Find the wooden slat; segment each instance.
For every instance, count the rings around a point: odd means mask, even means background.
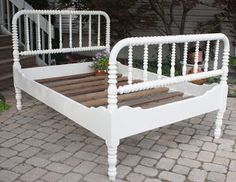
[[[80,78],[76,78],[65,80],[59,80],[51,82],[45,83],[43,84],[49,86],[51,88],[60,87],[66,85],[77,84],[87,82],[99,80],[103,80],[108,78],[108,76],[106,75],[104,76],[91,76]],[[117,74],[117,77],[121,77],[123,75],[121,74]]]
[[[163,88],[159,88],[148,90],[136,92],[122,95],[118,95],[118,102],[126,101],[128,100],[137,99],[141,97],[146,97],[156,95],[161,93],[166,92],[170,89],[164,87]],[[107,95],[106,97],[97,99],[92,98],[88,101],[82,102],[84,105],[89,107],[93,106],[95,107],[105,105],[107,104]]]
[[[140,107],[144,109],[146,109],[156,107],[162,105],[164,105],[170,103],[179,101],[184,100],[189,98],[193,98],[191,97],[185,97],[181,96],[177,96],[175,97],[164,99],[156,102],[152,102],[143,104],[141,104],[134,107]]]
[[[107,97],[107,90],[103,91],[92,93],[83,94],[79,95],[71,96],[70,98],[78,102],[88,101],[89,100],[96,99],[100,98]]]
[[[37,82],[42,83],[52,82],[65,80],[77,78],[81,78],[90,76],[94,76],[95,74],[96,73],[92,72],[91,73],[79,74],[74,75],[66,76],[51,78],[36,80]]]
[[[70,97],[71,96],[79,95],[83,94],[92,93],[103,91],[104,91],[108,88],[108,84],[106,82],[106,84],[93,87],[84,88],[72,90],[68,90],[64,92],[59,92],[66,96]],[[122,86],[128,83],[126,82],[128,81],[124,81],[120,82],[116,85],[118,86]]]
[[[165,99],[170,98],[177,96],[181,96],[184,94],[180,92],[171,92],[169,93],[162,93],[158,95],[147,97],[145,97],[133,100],[121,102],[118,103],[118,106],[122,106],[126,105],[131,106],[136,106],[142,104],[143,104],[151,102],[158,101]]]
[[[88,82],[88,81],[86,82],[76,83],[68,85],[64,85],[59,87],[54,87],[53,89],[59,92],[64,92],[68,90],[77,89],[79,89],[87,87],[93,87],[102,85],[107,84],[108,80],[108,79],[106,76],[105,79],[99,80],[95,80]],[[127,77],[119,77],[117,78],[118,82],[121,81],[126,81],[127,79]]]

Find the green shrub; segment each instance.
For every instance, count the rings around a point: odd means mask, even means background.
[[[235,69],[236,69],[236,57],[230,57],[229,61],[229,65]]]

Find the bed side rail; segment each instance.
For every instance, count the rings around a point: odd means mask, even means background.
[[[60,10],[23,10],[16,13],[13,18],[12,23],[13,48],[14,64],[20,67],[19,60],[19,56],[32,55],[42,55],[47,54],[62,53],[84,51],[105,50],[109,52],[110,50],[110,18],[105,12],[101,11],[82,11]],[[25,40],[26,50],[19,50],[18,30],[19,20],[24,18]],[[48,43],[46,47],[42,46],[44,45],[42,37],[40,30],[40,18],[42,15],[48,19],[48,34],[47,41]],[[52,22],[54,21],[58,23],[58,45],[52,42]],[[37,22],[32,30],[28,22],[29,17]],[[63,33],[65,33],[65,27],[68,31],[69,37],[64,43],[63,40]],[[78,34],[78,38],[74,38],[72,34],[76,31]],[[35,37],[30,37],[30,31],[34,31]],[[31,41],[35,41],[35,46],[31,46]],[[105,20],[105,27],[102,27],[104,18]],[[70,45],[64,45],[66,41]]]
[[[151,89],[157,87],[165,86],[173,84],[207,78],[221,75],[221,84],[226,84],[228,72],[229,46],[229,42],[227,37],[223,34],[219,33],[213,34],[207,34],[187,35],[167,36],[145,37],[130,38],[124,39],[118,42],[113,48],[110,55],[109,62],[109,76],[108,84],[109,82],[108,93],[108,108],[112,110],[117,108],[117,94],[124,94],[144,90]],[[128,85],[121,86],[120,85],[118,89],[116,85],[117,81],[117,57],[121,49],[126,48],[124,47],[128,47]],[[132,83],[133,53],[133,48],[136,46],[143,46],[144,50],[143,63],[143,83]],[[148,81],[148,47],[152,45],[157,45],[158,47],[157,76],[156,80]],[[171,47],[171,60],[170,77],[163,78],[162,73],[162,54],[163,56],[162,47],[164,44],[169,44]],[[183,55],[182,76],[175,76],[176,54],[176,44],[184,44],[183,49]],[[193,70],[193,74],[187,74],[187,62],[188,46],[191,42],[195,44],[195,53]],[[198,72],[198,58],[200,43],[202,43],[205,42],[205,48],[204,72]],[[208,67],[210,54],[210,45],[214,43],[213,69],[209,71]],[[223,43],[222,66],[223,67],[219,68],[219,48],[222,41]]]

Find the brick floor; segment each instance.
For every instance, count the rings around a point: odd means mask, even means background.
[[[24,95],[24,106],[21,112],[16,111],[14,104],[13,93],[11,90],[7,90],[2,93],[7,96],[8,100],[12,106],[9,110],[0,115],[0,181],[41,181],[45,182],[58,181],[102,182],[108,181],[107,172],[106,147],[103,140],[48,107],[25,94]],[[223,134],[221,139],[214,139],[213,134],[214,124],[216,113],[214,112],[204,115],[196,117],[148,132],[143,133],[121,140],[118,150],[118,177],[117,182],[124,181],[139,182],[182,181],[220,181],[235,182],[236,174],[236,99],[228,98],[227,110],[224,117]]]

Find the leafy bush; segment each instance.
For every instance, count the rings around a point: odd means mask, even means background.
[[[236,69],[236,57],[230,57],[229,61],[229,65],[235,69]]]

